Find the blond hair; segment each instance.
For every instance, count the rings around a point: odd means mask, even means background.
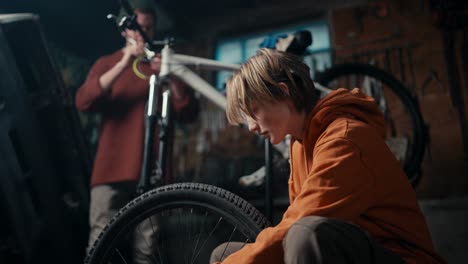
[[[273,103],[287,98],[291,99],[297,111],[302,111],[309,112],[316,102],[318,98],[313,82],[310,77],[310,72],[309,67],[302,62],[299,58],[292,54],[271,49],[260,49],[255,56],[248,59],[233,75],[227,82],[227,108],[226,113],[229,123],[234,124],[241,124],[245,119],[246,115],[253,117],[252,106],[267,103]],[[287,85],[289,94],[279,87],[281,82]]]

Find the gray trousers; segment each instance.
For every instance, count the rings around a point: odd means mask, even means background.
[[[403,263],[405,262],[397,255],[379,245],[363,231],[359,227],[339,220],[315,216],[310,216],[301,219],[291,226],[282,242],[284,253],[284,263],[289,264],[344,263],[380,263],[384,264]],[[218,262],[223,260],[228,256],[242,248],[245,243],[237,242],[229,242],[219,246],[211,253],[210,263]]]
[[[116,183],[95,186],[91,189],[90,206],[90,213],[89,217],[90,229],[89,239],[87,253],[104,228],[116,213],[132,199],[136,189],[136,182],[120,182]],[[152,245],[154,240],[157,235],[157,219],[152,217],[147,219],[146,219],[136,227],[134,234],[134,244],[132,245],[134,258],[134,263],[154,263],[154,258]]]

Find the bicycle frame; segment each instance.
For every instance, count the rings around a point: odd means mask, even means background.
[[[184,65],[194,65],[198,67],[215,70],[227,70],[234,71],[240,68],[240,65],[236,64],[223,63],[215,60],[192,56],[173,53],[173,50],[166,44],[162,50],[161,55],[161,70],[159,76],[161,78],[170,74],[176,75],[198,92],[206,97],[222,109],[226,111],[226,97],[222,94],[211,85]],[[322,92],[328,93],[332,90],[314,82],[316,89]]]
[[[150,186],[150,178],[154,157],[153,149],[154,141],[154,131],[157,120],[160,127],[159,141],[160,139],[157,172],[157,179],[161,181],[162,175],[166,172],[167,146],[166,138],[167,130],[171,121],[171,93],[169,88],[162,92],[162,97],[160,118],[158,117],[157,110],[160,84],[165,82],[171,76],[176,76],[188,84],[195,90],[207,98],[220,108],[226,110],[226,97],[211,85],[187,67],[187,65],[195,65],[198,67],[215,70],[228,70],[233,71],[239,69],[240,65],[223,63],[213,60],[192,56],[179,54],[175,54],[171,48],[167,39],[161,52],[161,67],[159,75],[152,75],[150,79],[148,103],[147,110],[145,114],[146,123],[144,152],[141,177],[138,186],[137,192],[141,193],[147,190]]]
[[[240,68],[241,65],[224,63],[214,60],[192,56],[179,54],[174,54],[167,44],[166,44],[161,53],[161,71],[158,77],[162,77],[172,73],[182,79],[194,89],[209,99],[223,110],[226,110],[226,97],[223,95],[207,82],[183,65],[194,65],[208,69],[219,70],[229,70],[234,71]],[[314,82],[316,89],[322,92],[329,93],[331,90],[319,84]]]
[[[215,70],[227,70],[234,71],[240,68],[240,65],[234,64],[229,64],[209,59],[186,55],[179,54],[175,54],[169,45],[165,45],[161,52],[161,70],[159,75],[160,79],[171,74],[177,76],[192,87],[195,90],[206,97],[211,101],[224,110],[226,109],[226,97],[218,91],[211,85],[184,65],[194,65],[198,67]]]

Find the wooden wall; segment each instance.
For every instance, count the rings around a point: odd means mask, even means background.
[[[424,157],[422,177],[416,190],[419,197],[432,198],[466,194],[468,190],[468,184],[466,179],[468,172],[463,134],[462,124],[463,112],[466,116],[466,108],[459,111],[453,99],[467,101],[467,88],[464,80],[466,76],[462,74],[463,62],[460,55],[463,47],[459,32],[455,36],[456,49],[455,54],[459,57],[455,69],[460,71],[461,81],[459,88],[462,93],[462,98],[450,92],[449,83],[448,67],[444,54],[443,35],[441,29],[433,25],[431,11],[428,6],[421,5],[421,1],[409,0],[411,1],[388,1],[386,15],[378,16],[374,9],[367,5],[343,8],[330,11],[329,16],[333,44],[336,49],[336,59],[371,50],[394,50],[398,47],[405,47],[403,71],[401,71],[398,60],[392,52],[390,60],[391,65],[388,70],[392,72],[394,76],[405,82],[413,95],[418,99],[424,119],[429,129],[430,141]],[[410,45],[410,49],[412,65],[409,65],[406,49]],[[384,62],[378,65],[386,69]],[[414,76],[410,72],[410,68],[414,70]]]

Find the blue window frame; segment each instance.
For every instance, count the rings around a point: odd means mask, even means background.
[[[260,33],[250,34],[234,38],[221,39],[216,46],[215,60],[230,63],[241,63],[250,57],[254,55],[259,48],[260,43],[267,37],[293,33],[299,30],[307,30],[312,33],[313,41],[312,45],[309,47],[303,59],[306,64],[308,64],[311,69],[311,76],[314,77],[314,72],[318,70],[323,70],[331,65],[330,42],[329,29],[327,23],[323,20],[291,26],[288,26],[276,29],[267,33]],[[231,72],[218,72],[216,80],[216,87],[220,90],[225,90],[225,80],[230,76]]]

